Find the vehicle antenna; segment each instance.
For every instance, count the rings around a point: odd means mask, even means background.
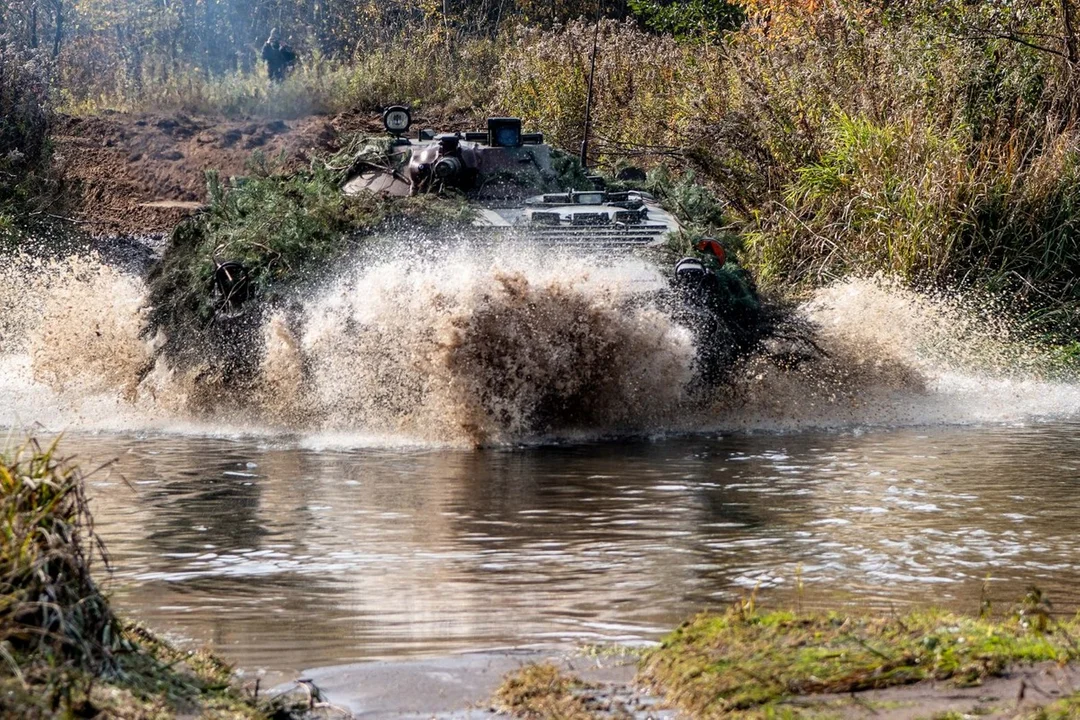
[[[588,160],[587,155],[591,121],[591,109],[592,105],[595,70],[598,50],[598,40],[600,24],[600,14],[598,9],[594,30],[594,41],[592,50],[590,71],[588,81],[583,138],[581,145],[580,158],[580,162],[583,169],[587,169],[588,165]]]

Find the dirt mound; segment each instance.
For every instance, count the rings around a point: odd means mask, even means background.
[[[54,131],[55,161],[70,187],[68,196],[73,216],[95,235],[125,235],[167,232],[205,200],[207,170],[218,170],[223,177],[247,174],[253,154],[258,151],[271,159],[282,158],[287,169],[305,165],[312,153],[336,150],[341,136],[358,131],[381,131],[381,123],[377,115],[353,114],[332,117],[314,116],[291,121],[258,119],[240,120],[179,114],[170,115],[108,113],[92,117],[61,116]]]

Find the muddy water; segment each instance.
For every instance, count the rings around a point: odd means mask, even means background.
[[[1063,613],[1080,606],[1080,447],[1075,440],[1080,419],[1042,422],[793,434],[753,434],[472,452],[441,449],[327,449],[303,441],[166,435],[67,435],[67,452],[117,463],[91,480],[98,527],[113,554],[115,598],[123,609],[172,636],[210,644],[242,667],[279,672],[373,658],[436,655],[468,649],[605,640],[649,641],[695,610],[723,604],[758,587],[762,602],[816,606],[839,602],[881,608],[931,602],[972,611],[988,574],[991,597],[1003,608],[1030,584],[1041,586]],[[800,572],[805,589],[794,591]]]

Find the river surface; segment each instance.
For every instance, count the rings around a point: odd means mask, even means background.
[[[1033,583],[1044,590],[1061,613],[1080,606],[1080,467],[1079,420],[1057,418],[1051,421],[779,434],[759,433],[475,451],[422,448],[326,449],[294,437],[229,437],[166,434],[68,433],[63,451],[94,462],[116,461],[90,479],[97,529],[108,545],[114,570],[111,587],[120,609],[172,637],[211,646],[243,668],[287,675],[305,668],[362,660],[426,656],[495,647],[653,640],[696,610],[721,606],[756,589],[763,605],[818,607],[840,603],[879,609],[930,603],[975,612],[985,584],[998,609],[1005,609]]]

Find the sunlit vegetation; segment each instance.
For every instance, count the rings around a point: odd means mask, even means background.
[[[120,717],[135,720],[194,716],[229,720],[302,717],[310,702],[299,702],[292,696],[260,701],[234,686],[230,667],[207,653],[180,650],[116,616],[98,585],[97,576],[104,571],[104,548],[95,533],[85,494],[84,476],[78,467],[59,457],[55,446],[44,447],[30,441],[0,455],[0,716],[14,718]]]
[[[592,48],[598,46],[590,161],[608,169],[628,163],[685,174],[717,190],[724,203],[726,231],[763,286],[785,290],[813,287],[847,275],[883,272],[916,286],[973,286],[996,294],[1027,315],[1034,329],[1065,345],[1077,322],[1079,250],[1076,242],[1080,203],[1080,136],[1075,79],[1080,66],[1075,1],[993,4],[938,0],[880,4],[851,0],[812,2],[685,0],[583,3],[485,0],[321,3],[314,12],[302,4],[225,0],[194,4],[129,1],[39,5],[19,0],[0,21],[11,43],[53,58],[52,98],[69,112],[170,111],[293,117],[312,112],[370,112],[391,103],[406,103],[445,118],[515,113],[562,148],[575,149],[581,141]],[[257,52],[272,25],[297,49],[300,61],[283,83],[270,83]]]
[[[666,700],[696,718],[721,717],[748,711],[767,714],[785,700],[797,696],[827,693],[850,693],[933,680],[948,681],[959,686],[975,685],[1016,665],[1046,661],[1064,663],[1077,661],[1077,623],[1052,620],[1041,596],[1033,592],[1008,619],[977,618],[932,610],[883,617],[850,613],[800,614],[782,611],[764,612],[745,602],[724,613],[700,615],[677,629],[643,660],[638,678],[662,694]]]

